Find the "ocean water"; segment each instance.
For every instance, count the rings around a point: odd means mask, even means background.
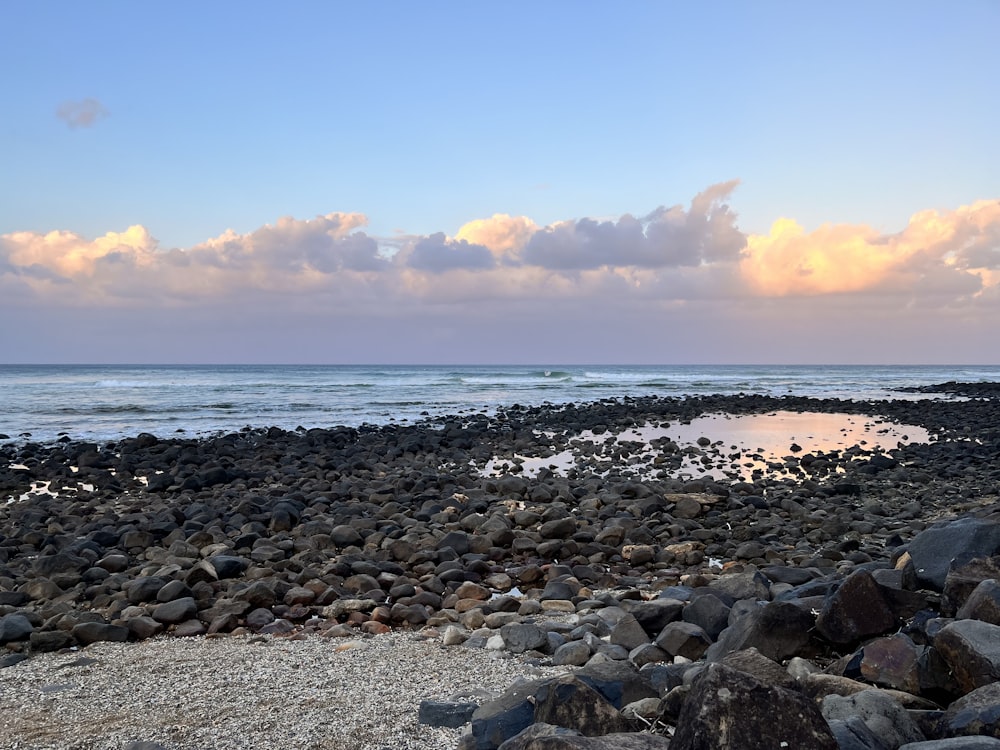
[[[676,396],[737,393],[867,399],[916,397],[896,392],[897,388],[951,381],[1000,381],[1000,366],[283,366],[210,366],[0,365],[0,434],[16,440],[52,441],[65,434],[72,438],[105,441],[147,432],[166,437],[175,434],[201,436],[253,427],[277,426],[285,429],[413,422],[427,417],[474,411],[490,412],[516,403],[521,405],[556,404],[645,395]]]

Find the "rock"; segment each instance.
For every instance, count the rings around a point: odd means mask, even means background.
[[[165,628],[164,624],[148,616],[141,616],[128,619],[125,624],[134,640],[144,640],[159,634],[163,632]]]
[[[534,696],[542,681],[532,681],[513,686],[498,698],[485,702],[474,711],[471,721],[471,739],[469,746],[474,750],[495,750],[504,742],[534,723]]]
[[[813,750],[837,750],[837,743],[819,710],[808,698],[794,691],[766,685],[750,675],[718,663],[707,665],[695,679],[678,718],[676,731],[670,743],[671,750],[729,750],[733,748],[809,748]]]
[[[1000,740],[989,737],[958,737],[946,739],[932,740],[923,742],[909,743],[900,747],[899,750],[1000,750]]]
[[[69,633],[61,630],[45,631],[40,631],[36,630],[31,633],[30,638],[31,649],[35,652],[51,652],[70,647],[74,644],[73,638]]]
[[[82,622],[74,626],[71,631],[73,638],[82,645],[88,645],[95,642],[105,641],[116,642],[126,642],[130,633],[127,627],[99,622]]]
[[[949,735],[984,735],[995,738],[1000,738],[1000,682],[995,682],[974,690],[951,704],[945,713],[943,722]]]
[[[979,583],[958,610],[956,617],[960,619],[976,619],[996,625],[1000,625],[1000,583],[995,579],[985,579]]]
[[[500,628],[500,634],[508,650],[518,654],[531,650],[543,650],[547,644],[546,632],[532,623],[510,623]]]
[[[247,559],[236,556],[219,554],[212,557],[207,560],[214,570],[218,580],[236,578],[242,575],[244,571],[248,568],[250,563]]]
[[[702,628],[691,623],[681,621],[667,624],[656,639],[656,645],[672,656],[680,656],[693,661],[699,659],[712,643],[709,637]]]
[[[828,724],[838,744],[839,750],[892,750],[873,733],[860,717],[852,716],[846,719],[828,719]]]
[[[834,643],[843,644],[854,643],[864,638],[884,633],[897,627],[897,619],[882,594],[882,590],[867,571],[860,570],[850,574],[837,589],[828,596],[816,621],[817,629],[823,637]]]
[[[535,708],[534,721],[546,723],[573,729],[586,736],[598,736],[618,732],[636,731],[639,727],[626,718],[596,690],[575,676],[570,675],[544,682],[534,695]]]
[[[625,613],[612,628],[610,635],[610,643],[620,645],[630,651],[640,646],[650,643],[650,639],[643,628],[632,614]]]
[[[741,602],[733,611],[730,624],[719,636],[717,640],[705,653],[707,661],[719,661],[728,653],[753,647],[769,659],[780,662],[795,656],[807,656],[810,642],[810,633],[815,624],[815,618],[809,611],[791,602],[773,601],[760,606],[754,602]]]
[[[727,626],[731,609],[718,596],[707,594],[698,596],[691,601],[683,610],[682,617],[684,621],[697,625],[703,629],[711,639],[715,640]]]
[[[829,695],[822,700],[822,716],[828,720],[847,720],[855,716],[859,717],[878,739],[889,748],[896,748],[908,742],[918,742],[926,739],[916,724],[903,707],[881,690],[866,690],[850,696]]]
[[[7,668],[13,666],[29,659],[28,655],[24,653],[9,653],[0,658],[0,669]]]
[[[0,617],[0,644],[27,639],[31,634],[34,628],[28,618],[21,614],[14,613]]]
[[[764,656],[755,647],[750,649],[734,652],[726,655],[721,662],[727,666],[749,674],[759,681],[770,686],[796,689],[796,681],[786,669],[776,662]]]
[[[960,620],[949,624],[942,629],[933,640],[934,647],[940,654],[951,669],[960,688],[967,693],[996,681],[1000,680],[1000,626],[976,620]]]
[[[961,566],[978,557],[990,557],[1000,552],[1000,523],[973,518],[962,518],[937,524],[919,533],[910,543],[907,548],[913,562],[918,580],[922,583],[940,591],[944,588],[947,575],[951,568]]]
[[[161,604],[155,607],[152,612],[152,618],[158,622],[165,624],[175,624],[192,618],[196,616],[198,611],[197,604],[194,598],[189,596],[181,598]]]
[[[590,647],[582,640],[566,642],[556,648],[552,656],[552,664],[558,666],[582,666],[587,663],[593,653]]]
[[[430,726],[455,728],[460,727],[470,722],[473,714],[478,707],[475,703],[465,702],[424,700],[419,703],[418,714],[418,723]]]
[[[659,697],[657,692],[646,677],[628,662],[606,661],[599,663],[589,663],[576,671],[575,675],[602,694],[604,698],[617,708],[648,697]]]
[[[921,693],[920,651],[908,636],[901,634],[873,640],[864,646],[860,667],[861,674],[864,679],[879,685],[917,694]]]
[[[542,738],[563,737],[571,737],[578,738],[583,737],[579,733],[567,728],[544,723],[534,723],[501,744],[498,750],[529,750],[538,746],[537,740]]]
[[[643,629],[648,637],[655,638],[662,630],[665,625],[680,618],[685,609],[685,603],[676,599],[664,598],[637,604],[628,608],[629,613],[633,616]]]

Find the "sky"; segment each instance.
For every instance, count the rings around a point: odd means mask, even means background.
[[[0,363],[833,363],[1000,364],[1000,44],[1000,2],[603,2],[259,2],[52,2],[0,2]]]

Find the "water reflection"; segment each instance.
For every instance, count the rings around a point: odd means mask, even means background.
[[[733,479],[753,479],[765,475],[806,475],[830,466],[830,458],[869,458],[872,453],[890,451],[904,444],[931,441],[927,429],[913,425],[902,425],[877,417],[839,413],[797,412],[778,411],[765,414],[743,415],[718,414],[706,415],[690,421],[631,428],[614,434],[586,431],[570,438],[570,447],[547,457],[516,456],[512,459],[495,458],[483,468],[486,474],[500,474],[513,470],[533,477],[544,468],[563,475],[579,467],[595,468],[602,473],[617,471],[644,477],[661,477]]]

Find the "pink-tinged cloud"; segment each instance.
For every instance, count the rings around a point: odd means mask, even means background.
[[[95,359],[74,342],[99,330],[122,347],[104,359],[120,361],[528,361],[800,361],[809,357],[786,354],[791,342],[821,342],[819,361],[977,361],[982,359],[970,342],[997,338],[992,324],[1000,310],[1000,201],[981,201],[952,210],[921,211],[899,233],[886,235],[864,225],[825,225],[809,233],[791,219],[778,220],[767,235],[744,235],[727,203],[735,183],[724,183],[698,194],[689,204],[608,220],[580,218],[540,227],[525,217],[498,215],[465,224],[456,235],[378,238],[366,234],[367,217],[354,213],[332,213],[305,220],[287,217],[247,233],[228,231],[189,248],[164,248],[142,225],[90,239],[68,231],[0,235],[0,313],[27,326],[0,329],[0,349],[15,361],[51,360],[33,341],[57,342],[65,361]],[[146,354],[133,353],[127,346],[150,341]],[[268,341],[267,356],[255,349],[257,339]],[[877,328],[881,347],[866,343]]]
[[[950,211],[926,210],[913,215],[906,228],[897,234],[885,235],[868,226],[827,224],[808,233],[792,219],[778,219],[767,235],[750,235],[742,262],[742,270],[752,290],[764,296],[818,295],[882,291],[902,294],[912,290],[938,291],[948,294],[974,295],[996,283],[995,275],[986,272],[1000,267],[1000,200],[984,200]]]
[[[86,98],[79,101],[70,101],[64,102],[56,109],[56,116],[71,128],[90,128],[100,120],[108,116],[110,112],[95,98]]]

